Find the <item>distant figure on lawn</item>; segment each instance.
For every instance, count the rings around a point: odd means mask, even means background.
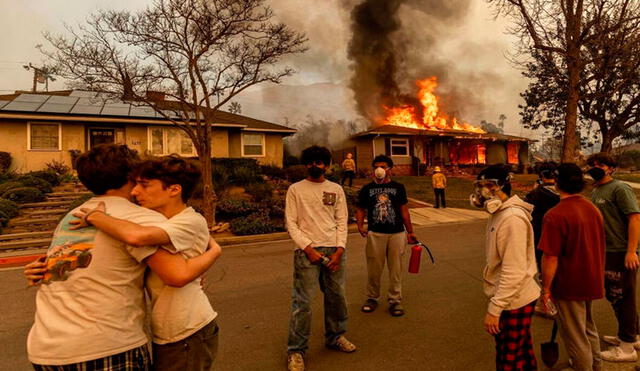
[[[345,186],[344,185],[346,179],[349,179],[349,187],[352,187],[353,181],[355,174],[356,166],[355,162],[351,153],[347,153],[346,158],[342,163],[343,172],[341,181],[341,185]]]
[[[436,166],[434,169],[434,173],[432,177],[432,185],[434,190],[435,200],[435,208],[439,208],[441,203],[443,208],[446,208],[445,190],[447,186],[447,178],[442,172],[440,167]]]
[[[318,286],[324,295],[325,345],[329,348],[348,353],[354,352],[357,347],[344,337],[348,317],[345,290],[345,273],[348,212],[345,194],[341,186],[325,179],[324,174],[331,161],[331,154],[328,148],[313,146],[302,151],[302,163],[308,168],[308,177],[290,186],[286,194],[285,217],[287,229],[296,246],[294,257],[294,276],[290,324],[289,329],[287,365],[289,371],[301,371],[305,370],[304,355],[307,349],[311,328],[311,305]]]
[[[417,243],[410,217],[406,189],[403,185],[391,179],[393,164],[392,158],[380,154],[372,162],[374,170],[374,180],[361,189],[358,197],[356,218],[359,232],[362,236],[367,238],[366,251],[367,262],[368,282],[366,290],[367,298],[361,309],[365,313],[373,312],[377,308],[380,295],[380,281],[386,262],[389,272],[389,286],[388,293],[389,313],[393,316],[404,316],[404,309],[401,304],[402,299],[401,284],[404,254],[407,241],[412,244]],[[365,215],[368,221],[368,230],[364,226]]]

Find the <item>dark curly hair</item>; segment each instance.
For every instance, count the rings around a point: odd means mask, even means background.
[[[172,185],[180,185],[182,189],[181,195],[183,202],[187,202],[200,182],[202,174],[200,168],[192,161],[186,160],[177,155],[172,155],[143,161],[134,172],[136,177],[149,180],[152,179],[160,180],[165,188]]]
[[[617,167],[617,163],[615,159],[609,154],[605,152],[599,152],[588,157],[587,162],[588,166],[595,166],[596,162],[613,168]]]
[[[375,157],[372,162],[372,167],[376,165],[374,164],[381,162],[385,162],[389,168],[393,168],[394,164],[392,159],[389,156],[385,155],[379,155]]]
[[[326,147],[322,147],[315,145],[303,150],[301,156],[301,161],[303,165],[307,165],[312,164],[315,162],[322,162],[326,166],[331,165],[332,154]]]
[[[125,145],[109,144],[101,144],[82,154],[77,158],[75,163],[79,179],[86,188],[97,195],[103,195],[109,190],[114,190],[122,187],[128,183],[131,179],[132,172],[139,163],[139,157],[136,151],[132,150]]]
[[[562,191],[569,194],[577,194],[582,192],[585,187],[586,183],[584,179],[582,170],[576,164],[572,163],[563,163],[556,169],[557,179],[556,186]]]

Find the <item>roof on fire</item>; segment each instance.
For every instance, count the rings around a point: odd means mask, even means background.
[[[123,120],[129,122],[147,124],[151,123],[166,124],[171,122],[150,107],[120,100],[110,99],[96,92],[67,90],[45,93],[30,93],[18,92],[14,94],[0,95],[0,117],[23,116],[31,116],[36,115],[51,118],[52,115],[61,120],[80,117],[85,118]],[[216,120],[214,126],[236,127],[248,131],[261,131],[294,134],[296,130],[285,126],[240,115],[222,111],[217,111],[213,114]],[[163,112],[170,118],[179,118],[175,101],[162,101]]]
[[[351,137],[353,139],[370,136],[385,135],[408,136],[450,137],[472,139],[511,141],[524,141],[531,142],[535,140],[527,138],[504,134],[482,133],[477,133],[455,130],[424,130],[391,125],[384,126],[381,126],[362,132],[356,134]]]

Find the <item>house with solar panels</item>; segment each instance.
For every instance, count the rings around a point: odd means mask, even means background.
[[[85,151],[101,143],[125,144],[141,153],[156,155],[178,154],[187,157],[196,157],[196,151],[187,135],[168,120],[151,108],[119,100],[106,100],[96,92],[80,91],[60,91],[44,93],[31,93],[19,92],[7,95],[0,95],[0,151],[9,152],[13,158],[12,168],[21,172],[44,169],[46,163],[56,160],[71,165],[71,153],[75,151]],[[283,166],[283,138],[296,133],[295,129],[276,124],[218,110],[213,126],[212,155],[216,158],[255,158],[259,163]],[[168,110],[165,114],[178,116],[176,112]]]

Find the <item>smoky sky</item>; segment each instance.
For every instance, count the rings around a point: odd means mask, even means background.
[[[463,55],[467,64],[481,53],[490,53],[490,47],[471,43],[450,44],[457,36],[458,29],[467,21],[471,8],[471,0],[371,0],[357,1],[343,0],[342,5],[351,15],[351,38],[348,46],[351,74],[350,86],[354,94],[356,110],[373,123],[380,121],[382,106],[414,105],[417,116],[421,118],[420,106],[415,98],[417,91],[416,80],[434,76],[438,78],[440,86],[437,92],[441,97],[442,109],[448,114],[457,115],[480,108],[485,99],[483,91],[500,81],[499,75],[492,76],[491,72],[466,71],[451,60],[451,54]]]

